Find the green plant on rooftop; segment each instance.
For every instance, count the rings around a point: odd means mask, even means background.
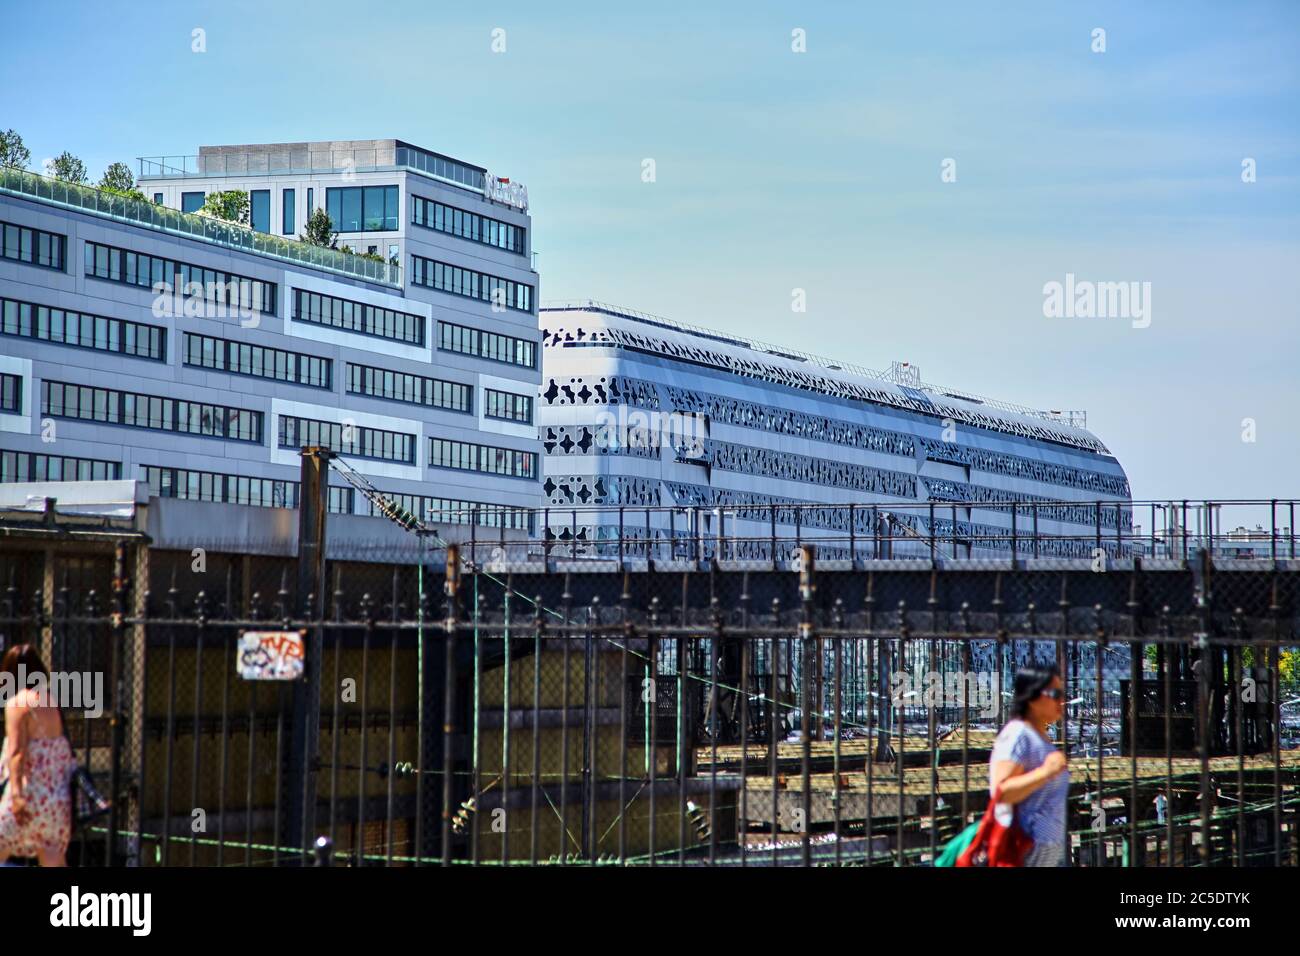
[[[48,175],[60,180],[80,185],[88,184],[88,175],[84,162],[66,150],[52,160],[47,160],[45,169]]]
[[[339,233],[333,230],[333,223],[327,212],[322,208],[317,208],[311,214],[306,225],[306,231],[298,236],[299,241],[313,245],[328,248],[337,248],[337,241]]]
[[[396,258],[387,261],[374,253],[362,255],[347,247],[294,241],[285,237],[267,235],[249,231],[249,197],[247,192],[235,190],[209,195],[204,208],[193,214],[185,214],[153,202],[138,192],[67,181],[57,184],[48,172],[44,175],[18,167],[0,166],[0,191],[25,196],[106,215],[116,219],[140,223],[153,228],[248,249],[296,262],[310,262],[323,268],[397,287],[401,286],[400,265]],[[383,270],[349,261],[345,255],[385,265]],[[7,144],[12,159],[14,142],[12,138]],[[322,251],[307,253],[308,245]]]
[[[372,252],[359,252],[346,244],[338,245],[339,233],[333,229],[333,223],[328,213],[322,208],[318,208],[313,211],[308,220],[305,233],[298,234],[299,241],[353,255],[366,260],[394,265],[398,264],[396,259],[386,259],[382,256]]]
[[[364,259],[384,263],[389,261],[379,254],[370,252],[360,252],[345,244],[339,247],[339,251]]]
[[[228,190],[208,194],[202,207],[198,210],[198,214],[207,216],[242,225],[248,225],[250,204],[248,192],[240,190]]]
[[[115,162],[108,167],[102,177],[98,189],[141,202],[151,201],[136,186],[134,175],[126,164],[119,162]]]
[[[0,133],[0,165],[25,169],[30,162],[31,156],[30,151],[25,146],[21,136],[12,128]]]

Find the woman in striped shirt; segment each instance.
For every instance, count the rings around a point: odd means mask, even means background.
[[[990,796],[1000,784],[1002,788],[1001,800],[994,812],[1000,824],[1010,825],[1013,815],[1017,816],[1021,828],[1035,843],[1026,859],[1024,866],[1068,866],[1068,835],[1066,825],[1066,804],[1069,788],[1069,776],[1065,754],[1048,738],[1048,728],[1062,719],[1065,705],[1065,690],[1057,666],[1032,665],[1020,668],[1015,677],[1012,716],[996,738],[990,760]]]

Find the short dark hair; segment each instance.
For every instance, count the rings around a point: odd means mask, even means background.
[[[1022,719],[1027,715],[1029,704],[1048,688],[1053,680],[1061,676],[1059,668],[1054,664],[1031,664],[1020,667],[1015,676],[1013,701],[1011,710],[1013,717]]]

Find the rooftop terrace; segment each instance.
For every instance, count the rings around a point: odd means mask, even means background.
[[[213,146],[203,146],[197,155],[170,155],[138,157],[139,179],[147,180],[274,175],[299,175],[339,172],[369,172],[402,169],[414,171],[453,186],[481,194],[484,190],[487,169],[393,139],[380,139]]]
[[[402,288],[401,266],[256,231],[248,227],[201,215],[185,213],[146,201],[138,201],[118,194],[55,179],[14,167],[2,167],[0,171],[0,194],[38,201],[157,231],[306,267],[396,288]]]

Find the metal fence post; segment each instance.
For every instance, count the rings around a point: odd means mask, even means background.
[[[1272,561],[1277,561],[1277,528],[1276,513],[1277,499],[1270,500],[1270,557]]]
[[[811,823],[811,735],[812,721],[810,713],[815,669],[812,661],[814,630],[813,622],[815,589],[814,566],[816,549],[814,545],[800,545],[800,594],[802,605],[802,619],[800,625],[800,636],[802,644],[801,665],[801,764],[803,820],[801,858],[803,866],[808,867],[811,863],[810,827]]]
[[[849,557],[851,562],[855,565],[856,561],[856,540],[855,517],[855,505],[851,503],[849,506],[848,523],[849,533]]]
[[[701,532],[699,518],[699,506],[692,506],[692,528],[691,532],[692,540],[692,551],[693,559],[697,565],[701,558]]]
[[[286,831],[289,841],[301,849],[300,866],[310,857],[315,836],[316,772],[322,678],[323,636],[319,624],[323,616],[326,581],[326,536],[329,489],[328,485],[329,463],[334,456],[329,449],[314,446],[302,448],[298,546],[296,606],[302,609],[310,634],[302,680],[295,683],[292,692],[292,722],[287,788]],[[287,630],[291,612],[287,605],[284,611]]]
[[[1018,555],[1018,540],[1017,517],[1018,508],[1017,504],[1013,502],[1011,506],[1011,556],[1012,568],[1015,569]]]
[[[1033,545],[1032,554],[1035,559],[1040,556],[1039,529],[1039,522],[1038,504],[1035,502],[1032,506],[1032,533]]]
[[[455,639],[458,626],[458,601],[460,582],[460,556],[457,544],[449,544],[447,549],[444,591],[446,597],[445,642],[445,679],[444,690],[442,820],[441,855],[442,866],[449,866],[452,858],[451,848],[454,789],[456,713],[456,680]]]
[[[125,639],[126,592],[128,585],[126,574],[126,544],[119,540],[114,545],[113,600],[113,612],[111,622],[111,668],[110,679],[113,688],[112,707],[110,714],[110,781],[109,790],[110,804],[105,845],[105,866],[113,866],[118,823],[121,782],[121,755],[123,732],[122,710],[125,693],[125,682],[123,670],[123,643]]]
[[[1183,500],[1181,504],[1182,545],[1182,558],[1185,562],[1188,557],[1188,541],[1187,512],[1188,504],[1187,500]]]
[[[935,510],[934,502],[930,501],[928,507],[928,523],[929,541],[930,557],[932,565],[936,556]]]

